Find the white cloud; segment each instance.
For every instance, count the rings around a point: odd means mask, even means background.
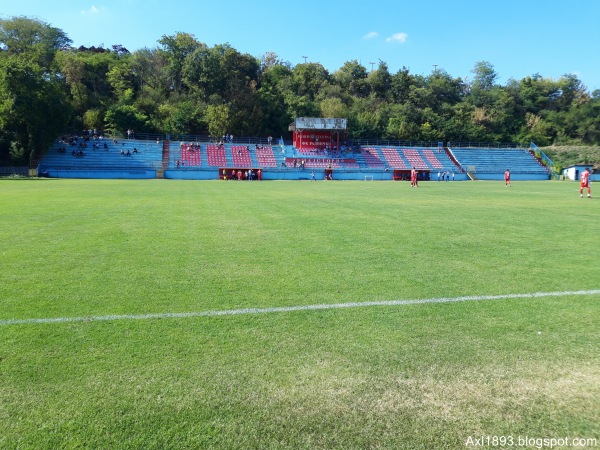
[[[407,40],[408,36],[409,35],[403,32],[399,32],[401,33],[396,33],[386,39],[386,42],[394,42],[405,43]]]
[[[367,39],[371,39],[375,38],[380,34],[374,31],[372,31],[368,33],[362,38]]]
[[[89,9],[80,11],[82,12],[80,13],[84,15],[93,14],[97,14],[101,13],[104,9],[104,7],[101,7],[99,8],[94,5],[92,5]]]

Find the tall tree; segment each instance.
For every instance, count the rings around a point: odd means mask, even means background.
[[[11,57],[0,58],[0,120],[1,132],[17,147],[23,149],[23,158],[30,164],[35,161],[52,142],[63,130],[68,120],[69,112],[62,80],[56,76],[50,75],[36,64],[18,55]]]
[[[179,32],[174,35],[169,36],[165,35],[158,41],[162,46],[169,63],[168,69],[171,77],[172,89],[176,92],[180,92],[182,89],[183,70],[186,59],[198,48],[203,45],[192,35],[188,33]]]
[[[11,149],[21,149],[12,155],[22,155],[22,159],[31,164],[51,143],[62,131],[68,121],[69,113],[63,80],[54,69],[54,61],[56,52],[71,42],[64,32],[41,21],[24,17],[0,20],[0,88],[0,134],[3,141],[10,142]]]
[[[32,61],[45,70],[49,70],[54,60],[55,55],[58,50],[68,48],[72,41],[68,37],[63,31],[37,19],[28,18],[24,16],[20,16],[9,19],[0,19],[0,49],[6,51],[8,55],[20,55]]]
[[[333,74],[334,81],[346,92],[350,95],[358,97],[363,97],[367,96],[370,90],[370,86],[367,82],[368,73],[366,68],[360,64],[355,60],[344,62],[344,65]]]
[[[368,76],[368,82],[371,88],[371,93],[380,99],[385,99],[389,98],[390,94],[390,89],[392,85],[392,77],[390,73],[386,62],[380,60],[378,66],[377,70],[370,72]]]

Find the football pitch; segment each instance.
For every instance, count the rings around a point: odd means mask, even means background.
[[[515,182],[507,189],[502,182],[427,182],[414,189],[407,182],[295,181],[245,182],[150,180],[77,180],[31,179],[0,181],[0,448],[221,449],[372,449],[552,448],[600,448],[600,201],[579,197],[577,184],[569,182]]]

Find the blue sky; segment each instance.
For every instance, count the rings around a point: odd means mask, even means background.
[[[0,17],[25,16],[38,18],[66,32],[76,46],[122,45],[132,51],[145,47],[154,48],[161,36],[185,31],[208,45],[228,43],[238,51],[260,57],[267,52],[274,52],[293,65],[306,61],[322,63],[332,74],[347,61],[355,59],[368,69],[384,60],[393,74],[406,65],[412,73],[427,75],[437,66],[455,77],[472,78],[471,71],[477,61],[488,61],[494,66],[500,83],[538,73],[543,77],[557,79],[565,73],[575,74],[592,91],[600,88],[600,0],[455,0],[374,0],[362,2],[310,0],[299,1],[179,0],[166,1],[150,0],[0,0]]]

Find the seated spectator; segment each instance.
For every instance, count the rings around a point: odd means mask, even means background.
[[[137,154],[138,152],[137,148],[134,147],[133,152],[133,154]]]

